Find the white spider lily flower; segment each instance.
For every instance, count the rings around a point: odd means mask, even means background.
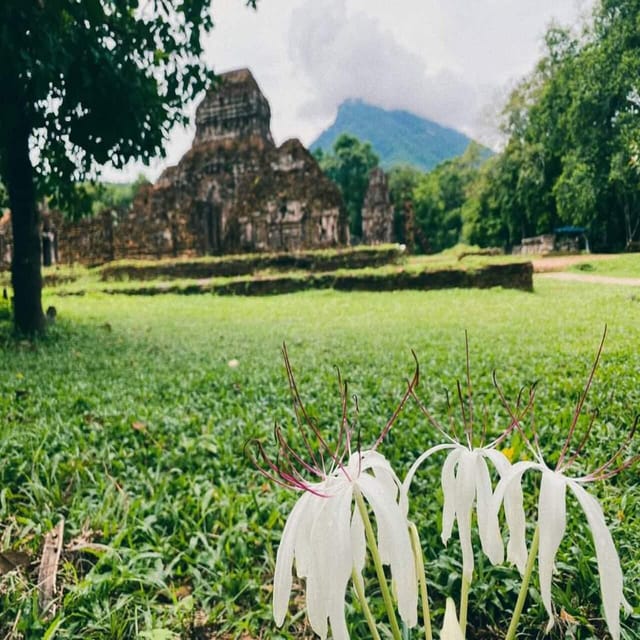
[[[509,459],[496,449],[512,432],[518,422],[513,417],[509,426],[490,445],[474,447],[474,412],[468,339],[465,332],[466,358],[466,399],[458,381],[458,393],[466,441],[464,445],[449,435],[442,425],[436,420],[410,387],[410,391],[420,410],[427,420],[448,442],[432,447],[419,456],[410,469],[402,485],[400,501],[404,514],[408,514],[408,494],[412,480],[419,466],[432,455],[441,451],[449,451],[441,470],[441,484],[444,496],[442,520],[442,541],[446,545],[452,534],[453,524],[457,521],[463,561],[463,580],[471,584],[474,567],[471,529],[474,504],[476,508],[479,534],[482,550],[493,564],[500,564],[504,558],[504,547],[497,512],[493,508],[493,496],[488,460],[501,478],[511,466]],[[525,519],[521,486],[515,485],[505,493],[504,505],[509,535],[507,558],[523,573],[526,565],[527,551],[524,541]],[[533,395],[523,414],[530,408]]]
[[[324,640],[330,627],[334,640],[349,639],[344,609],[346,589],[354,568],[361,573],[365,563],[366,546],[364,525],[358,509],[353,507],[355,491],[360,492],[373,510],[378,531],[378,543],[382,562],[390,565],[400,617],[410,627],[417,625],[417,602],[418,592],[414,558],[406,520],[397,502],[399,482],[386,459],[376,451],[354,452],[346,465],[337,469],[322,481],[309,485],[308,489],[298,500],[288,518],[277,553],[273,597],[274,618],[278,627],[283,624],[288,607],[292,582],[292,567],[295,562],[297,576],[306,579],[306,607],[311,628]]]
[[[452,598],[447,598],[443,626],[440,636],[440,640],[464,640],[464,634],[460,626],[457,616],[455,604]]]
[[[490,474],[487,460],[491,462],[500,476],[504,475],[511,466],[507,458],[493,447],[473,448],[454,442],[434,446],[423,453],[412,465],[402,485],[400,503],[406,515],[408,511],[408,494],[413,477],[422,463],[433,454],[445,450],[450,450],[441,469],[441,482],[444,498],[442,521],[442,541],[446,545],[451,536],[454,522],[457,521],[463,559],[463,576],[471,583],[474,566],[474,557],[471,538],[472,512],[475,503],[482,550],[493,564],[500,564],[504,558],[504,548],[497,513],[493,508],[493,494]],[[517,483],[505,494],[505,508],[510,537],[507,549],[507,556],[522,572],[526,563],[527,552],[524,541],[525,521],[521,488]]]
[[[610,459],[588,475],[574,478],[565,473],[582,453],[597,415],[593,414],[584,434],[572,453],[573,440],[586,397],[593,380],[603,348],[606,335],[606,327],[590,374],[576,405],[566,438],[561,448],[556,467],[552,469],[546,465],[540,449],[537,435],[534,429],[534,442],[529,441],[499,387],[500,397],[512,420],[527,443],[536,461],[517,462],[502,477],[495,490],[493,510],[496,516],[507,495],[516,486],[521,486],[522,475],[531,468],[542,473],[538,502],[538,525],[539,535],[538,562],[541,596],[546,610],[549,615],[548,631],[554,626],[554,620],[551,593],[551,587],[554,561],[566,529],[566,492],[567,486],[575,496],[585,515],[591,532],[595,548],[605,620],[613,640],[620,640],[620,607],[630,608],[623,595],[623,576],[619,558],[599,502],[584,489],[583,485],[590,482],[607,479],[632,466],[640,457],[634,456],[620,462],[620,458],[631,442],[638,426],[638,417],[619,448]],[[524,544],[524,529],[517,534],[521,536],[518,546]]]
[[[611,534],[606,524],[602,509],[598,501],[584,489],[583,485],[602,476],[594,475],[577,478],[568,477],[560,471],[551,469],[542,461],[536,462],[526,461],[517,463],[501,478],[494,495],[494,512],[497,512],[506,492],[514,485],[520,486],[523,474],[530,469],[539,470],[542,475],[538,503],[538,523],[540,539],[538,553],[538,562],[541,596],[546,610],[549,615],[548,631],[552,628],[554,621],[551,594],[551,588],[554,560],[566,530],[566,488],[570,489],[577,499],[586,517],[593,539],[596,555],[605,620],[613,640],[618,640],[620,636],[619,610],[622,605],[628,606],[623,595],[623,576],[619,559]]]
[[[352,429],[347,418],[347,388],[339,376],[342,415],[336,441],[330,444],[306,410],[301,400],[285,348],[282,348],[298,426],[298,443],[304,446],[299,452],[277,425],[274,430],[278,451],[277,458],[271,458],[260,441],[250,441],[258,450],[253,462],[264,475],[278,484],[302,492],[287,520],[276,557],[273,597],[273,613],[277,625],[282,626],[287,612],[295,565],[297,576],[306,580],[306,605],[309,622],[313,630],[324,640],[330,628],[333,640],[348,640],[344,608],[347,585],[354,572],[361,573],[365,565],[367,538],[361,510],[367,503],[374,515],[377,531],[377,571],[380,563],[389,565],[398,612],[406,625],[411,628],[417,624],[418,585],[413,550],[407,521],[398,503],[400,482],[387,460],[376,450],[391,428],[418,380],[418,368],[399,405],[370,450],[352,452]],[[393,623],[397,625],[394,611],[388,611]]]

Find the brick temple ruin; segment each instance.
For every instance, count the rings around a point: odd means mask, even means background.
[[[105,211],[96,216],[75,222],[67,221],[55,213],[45,212],[43,216],[43,264],[48,265],[59,261],[95,264],[123,258],[154,258],[231,253],[247,251],[282,251],[339,246],[348,243],[348,226],[340,190],[322,172],[316,160],[297,139],[288,140],[278,147],[274,144],[270,130],[270,105],[249,70],[241,69],[220,75],[218,84],[208,92],[196,111],[196,134],[191,148],[176,165],[165,170],[155,184],[142,186],[128,211]],[[0,226],[0,261],[7,263],[10,258],[10,224],[6,214]]]
[[[324,175],[315,159],[298,139],[291,139],[278,146],[274,144],[270,129],[270,106],[250,71],[241,69],[219,75],[219,82],[209,90],[196,110],[196,134],[191,148],[176,165],[165,170],[155,184],[141,185],[130,208],[123,210],[106,210],[95,216],[77,221],[66,220],[57,212],[43,211],[42,235],[43,264],[70,263],[98,264],[124,258],[156,258],[262,251],[288,251],[339,246],[349,243],[347,215],[339,188]],[[382,169],[373,169],[363,209],[363,243],[372,244],[393,241],[393,208],[390,202],[386,177]],[[0,265],[9,265],[11,252],[11,224],[7,213],[0,221]]]
[[[143,248],[155,255],[216,254],[246,251],[285,251],[336,246],[347,242],[347,222],[339,189],[324,175],[316,161],[298,139],[290,139],[277,148],[270,133],[270,107],[250,71],[243,69],[223,74],[218,86],[208,92],[196,112],[196,133],[192,147],[176,166],[166,170],[154,185],[142,187],[134,201],[131,216],[140,223],[151,220],[157,229],[138,247],[132,246],[130,253],[141,253]]]
[[[371,170],[368,188],[364,201],[362,211],[362,240],[364,244],[371,244],[390,243],[393,239],[394,207],[391,202],[386,174],[379,166]]]

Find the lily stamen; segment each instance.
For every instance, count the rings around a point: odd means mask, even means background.
[[[465,329],[465,346],[466,366],[467,392],[467,398],[469,409],[469,422],[471,433],[471,439],[473,435],[472,431],[474,421],[473,410],[473,396],[471,379],[470,368],[470,355],[468,333]]]
[[[432,415],[423,403],[414,392],[412,396],[422,414],[426,417],[430,424],[446,439],[453,444],[458,444],[458,441],[455,436],[457,435],[456,433],[452,436],[448,433]]]
[[[640,460],[640,455],[636,455],[629,458],[612,470],[607,471],[616,460],[620,456],[626,451],[633,440],[640,420],[640,416],[636,416],[633,424],[626,438],[611,458],[597,469],[584,478],[590,480],[601,480],[610,478],[625,470]]]
[[[556,470],[562,471],[568,468],[581,456],[584,451],[595,421],[599,415],[599,410],[595,409],[592,413],[589,422],[581,439],[572,455],[567,459],[561,467]]]
[[[300,396],[289,359],[287,349],[285,344],[283,344],[282,350],[288,379],[294,402],[294,410],[300,431],[307,449],[316,467],[319,467],[317,460],[310,442],[306,434],[305,425],[311,430],[320,445],[338,468],[344,469],[340,461],[336,451],[333,450],[324,439],[318,427],[308,414]],[[299,407],[305,420],[300,420],[300,415],[297,408]],[[321,456],[323,470],[325,470],[325,464],[324,457]],[[332,465],[329,475],[333,468]]]
[[[586,397],[594,378],[595,374],[603,349],[607,333],[607,326],[605,326],[600,344],[586,384],[579,398],[568,433],[567,437],[562,447],[558,461],[556,465],[556,471],[561,468],[565,456],[570,446]]]
[[[312,486],[304,480],[297,479],[292,475],[286,472],[283,467],[279,462],[277,458],[275,463],[269,458],[261,442],[257,440],[250,440],[245,444],[244,451],[246,456],[257,470],[267,479],[284,488],[311,492],[322,497],[319,493],[315,492]],[[255,456],[251,455],[248,450],[250,446],[254,446],[258,449],[259,455],[265,465],[271,472],[264,468]]]
[[[509,426],[505,431],[498,439],[498,442],[505,438],[515,429],[516,429],[533,455],[539,462],[544,464],[543,456],[540,449],[537,431],[535,427],[535,423],[532,418],[533,444],[527,435],[525,430],[521,424],[521,420],[529,413],[533,416],[535,405],[535,399],[536,383],[531,385],[529,393],[529,399],[524,409],[518,418],[517,413],[523,391],[523,389],[520,390],[516,404],[516,411],[513,410],[497,380],[497,373],[494,371],[492,376],[495,389],[503,406],[509,415],[511,422]]]
[[[414,476],[420,465],[434,454],[443,451],[448,451],[441,473],[441,483],[444,495],[442,526],[442,539],[445,545],[451,536],[453,525],[457,521],[463,559],[463,586],[471,583],[474,565],[471,530],[473,506],[477,514],[482,549],[493,564],[500,563],[505,555],[497,515],[492,516],[490,507],[492,496],[491,478],[488,463],[492,465],[501,477],[511,465],[506,457],[494,448],[512,432],[519,420],[514,414],[508,428],[488,446],[475,447],[473,440],[473,391],[470,372],[468,339],[466,345],[467,362],[466,367],[467,384],[466,399],[459,381],[457,386],[466,444],[461,443],[450,435],[433,416],[421,400],[412,392],[419,408],[430,424],[446,439],[446,443],[435,445],[420,455],[409,470],[403,483],[401,502],[404,509],[408,511],[408,492]],[[508,526],[518,531],[516,538],[520,540],[520,529],[524,529],[524,513],[518,491],[509,495],[513,509],[509,509]],[[526,551],[524,544],[514,545],[510,539],[507,556],[521,569],[526,561]],[[466,618],[466,602],[461,607],[461,620]],[[483,428],[482,442],[486,437],[486,422]]]
[[[395,410],[378,437],[374,444],[373,449],[377,448],[389,432],[392,426],[395,422],[406,403],[409,397],[413,396],[415,388],[418,386],[420,378],[419,365],[417,357],[414,351],[412,349],[412,353],[415,364],[414,374],[411,381],[407,383],[407,389],[397,406]]]

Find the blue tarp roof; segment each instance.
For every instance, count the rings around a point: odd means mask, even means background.
[[[582,234],[586,232],[586,228],[577,226],[565,226],[559,227],[554,229],[554,233],[559,234]]]

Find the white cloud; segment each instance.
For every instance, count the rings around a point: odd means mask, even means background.
[[[360,98],[385,108],[406,109],[490,142],[496,97],[532,68],[540,54],[543,32],[553,18],[564,24],[576,23],[579,15],[587,11],[595,0],[392,0],[259,0],[257,12],[245,7],[243,0],[212,0],[216,26],[206,46],[206,58],[218,72],[245,66],[250,67],[271,105],[273,134],[276,141],[298,136],[307,145],[332,122],[340,102],[348,98]],[[156,162],[149,174],[155,177],[164,165],[177,162],[190,145],[194,130],[174,132],[168,145],[168,160]],[[141,168],[137,164],[123,174],[109,172],[108,178],[130,179]]]
[[[565,22],[577,14],[576,0],[541,0],[534,2],[507,0],[449,0],[445,2],[401,0],[391,3],[372,0],[336,0],[320,3],[315,0],[303,0],[292,13],[289,36],[291,61],[307,75],[310,94],[300,105],[300,117],[330,120],[338,105],[347,98],[360,98],[382,107],[404,109],[473,135],[486,138],[486,112],[499,88],[515,76],[525,74],[535,63],[544,29],[553,15]]]

